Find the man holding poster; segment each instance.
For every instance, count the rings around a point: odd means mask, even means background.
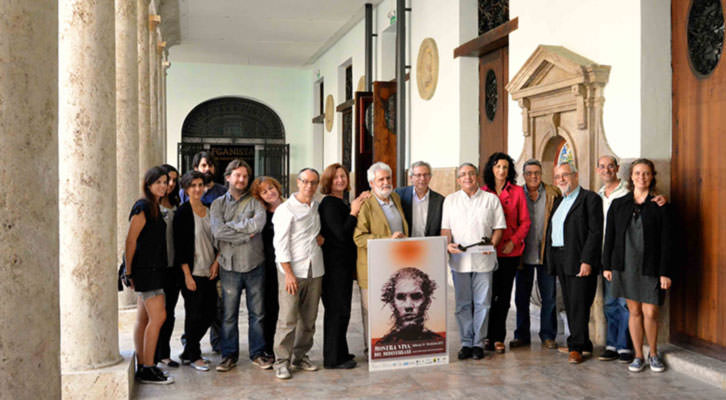
[[[477,180],[478,169],[472,163],[463,163],[457,170],[457,180],[462,189],[446,197],[443,208],[441,232],[448,240],[447,250],[450,255],[449,261],[454,284],[456,308],[455,314],[459,327],[462,346],[457,356],[461,360],[471,358],[480,359],[484,356],[482,339],[487,333],[487,320],[491,303],[491,285],[493,272],[497,267],[495,248],[501,239],[506,223],[501,203],[496,195],[480,190]]]

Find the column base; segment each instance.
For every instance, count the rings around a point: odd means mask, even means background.
[[[63,371],[61,376],[62,388],[62,398],[65,399],[130,399],[133,392],[134,376],[135,369],[133,352],[125,352],[121,354],[123,358],[121,362],[108,367],[83,371]]]

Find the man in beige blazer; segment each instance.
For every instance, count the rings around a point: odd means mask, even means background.
[[[368,348],[367,322],[368,302],[368,265],[367,240],[373,239],[391,238],[395,239],[409,237],[408,227],[399,196],[393,191],[392,178],[392,170],[388,165],[382,162],[376,162],[367,171],[368,181],[374,195],[364,202],[358,215],[357,224],[354,234],[354,240],[358,248],[357,257],[357,278],[360,289],[361,299],[361,308],[363,323],[363,335],[365,348]]]

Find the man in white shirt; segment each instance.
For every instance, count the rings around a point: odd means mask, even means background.
[[[318,204],[313,198],[319,183],[319,173],[311,168],[304,168],[298,175],[297,181],[299,190],[277,208],[272,219],[274,227],[274,237],[273,241],[278,269],[279,295],[279,316],[274,345],[276,378],[287,379],[291,378],[290,367],[307,371],[316,371],[317,367],[310,360],[307,354],[312,347],[324,271],[324,267],[321,247],[323,240],[320,234],[320,220],[318,212]]]
[[[501,204],[497,196],[479,189],[477,168],[472,163],[464,163],[457,170],[457,180],[462,189],[446,197],[443,207],[442,227],[441,234],[447,237],[449,243],[447,249],[450,254],[449,263],[451,269],[455,291],[456,309],[455,313],[459,327],[462,346],[458,354],[460,360],[471,358],[478,359],[483,358],[483,340],[487,331],[487,322],[492,296],[491,285],[493,272],[497,267],[496,251],[477,252],[460,250],[458,245],[467,246],[480,242],[484,237],[490,238],[494,248],[498,244],[506,227],[506,221]]]
[[[633,361],[632,345],[630,339],[628,328],[629,312],[624,298],[616,298],[612,296],[611,282],[603,278],[603,308],[607,323],[606,350],[597,358],[602,361],[618,360],[623,363],[629,363]],[[606,217],[611,204],[615,199],[625,196],[628,192],[625,182],[618,178],[619,165],[614,156],[605,155],[598,158],[597,170],[603,184],[598,193],[601,197],[604,218],[603,227],[604,232],[607,222]]]

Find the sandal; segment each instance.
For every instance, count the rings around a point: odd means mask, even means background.
[[[503,354],[505,351],[505,344],[502,342],[495,342],[494,345],[495,352],[499,354]]]

